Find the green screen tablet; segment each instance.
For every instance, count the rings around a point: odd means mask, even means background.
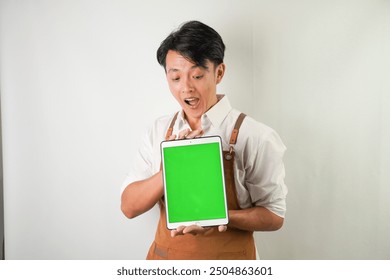
[[[211,226],[228,224],[228,213],[225,188],[221,139],[219,136],[213,136],[190,139],[167,141],[161,142],[162,165],[164,185],[167,222],[168,229],[174,229],[182,225],[186,226],[194,224],[202,226]]]

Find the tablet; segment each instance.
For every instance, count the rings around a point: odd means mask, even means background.
[[[210,226],[223,225],[228,223],[228,213],[223,166],[223,160],[221,138],[217,136],[168,141],[162,141],[161,146],[162,167],[165,196],[164,196],[166,209],[167,225],[167,229],[175,229],[182,225],[186,226],[196,224],[205,227]]]

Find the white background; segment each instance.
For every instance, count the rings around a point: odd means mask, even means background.
[[[384,0],[215,1],[203,0],[195,1],[135,1],[125,0],[101,1],[0,0],[0,75],[3,142],[5,240],[6,259],[143,259],[153,238],[157,219],[156,209],[133,220],[127,220],[120,211],[120,187],[143,133],[156,117],[179,110],[167,87],[163,70],[156,62],[155,53],[161,41],[185,20],[198,19],[215,28],[222,36],[227,46],[226,56],[227,72],[218,92],[227,94],[233,106],[277,130],[287,146],[286,163],[288,194],[288,210],[284,227],[278,232],[255,233],[261,259],[390,259],[390,105],[390,1]]]

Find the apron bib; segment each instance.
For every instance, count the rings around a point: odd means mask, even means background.
[[[204,235],[195,235],[189,234],[177,236],[172,238],[166,224],[166,215],[164,202],[161,198],[159,202],[160,210],[160,217],[156,232],[155,239],[150,248],[146,259],[151,260],[165,260],[181,259],[185,260],[218,259],[225,260],[232,259],[243,259],[247,260],[256,259],[256,253],[254,240],[252,231],[245,231],[237,229],[227,228],[226,232],[218,232],[218,228],[214,227]],[[232,145],[229,151],[223,151],[224,159],[224,170],[228,209],[231,210],[236,210],[240,209],[238,201],[235,184],[233,166],[235,153]],[[239,128],[246,115],[241,114],[237,120],[230,139],[230,144],[235,145],[238,134]],[[173,119],[167,132],[166,139],[172,134],[174,124],[177,117],[177,113]]]

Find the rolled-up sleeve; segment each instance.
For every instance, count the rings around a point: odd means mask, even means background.
[[[122,184],[121,194],[127,186],[133,182],[146,179],[152,176],[152,166],[153,162],[152,145],[152,139],[151,130],[149,130],[143,138],[141,145],[137,152],[132,159],[130,168]]]
[[[284,182],[285,176],[285,169],[283,159],[286,149],[278,134],[273,130],[269,132],[267,136],[255,140],[252,144],[254,147],[250,150],[252,151],[248,161],[246,164],[246,181],[245,183],[251,198],[252,204],[256,206],[262,206],[279,216],[284,217],[286,210],[286,203],[287,187]]]

